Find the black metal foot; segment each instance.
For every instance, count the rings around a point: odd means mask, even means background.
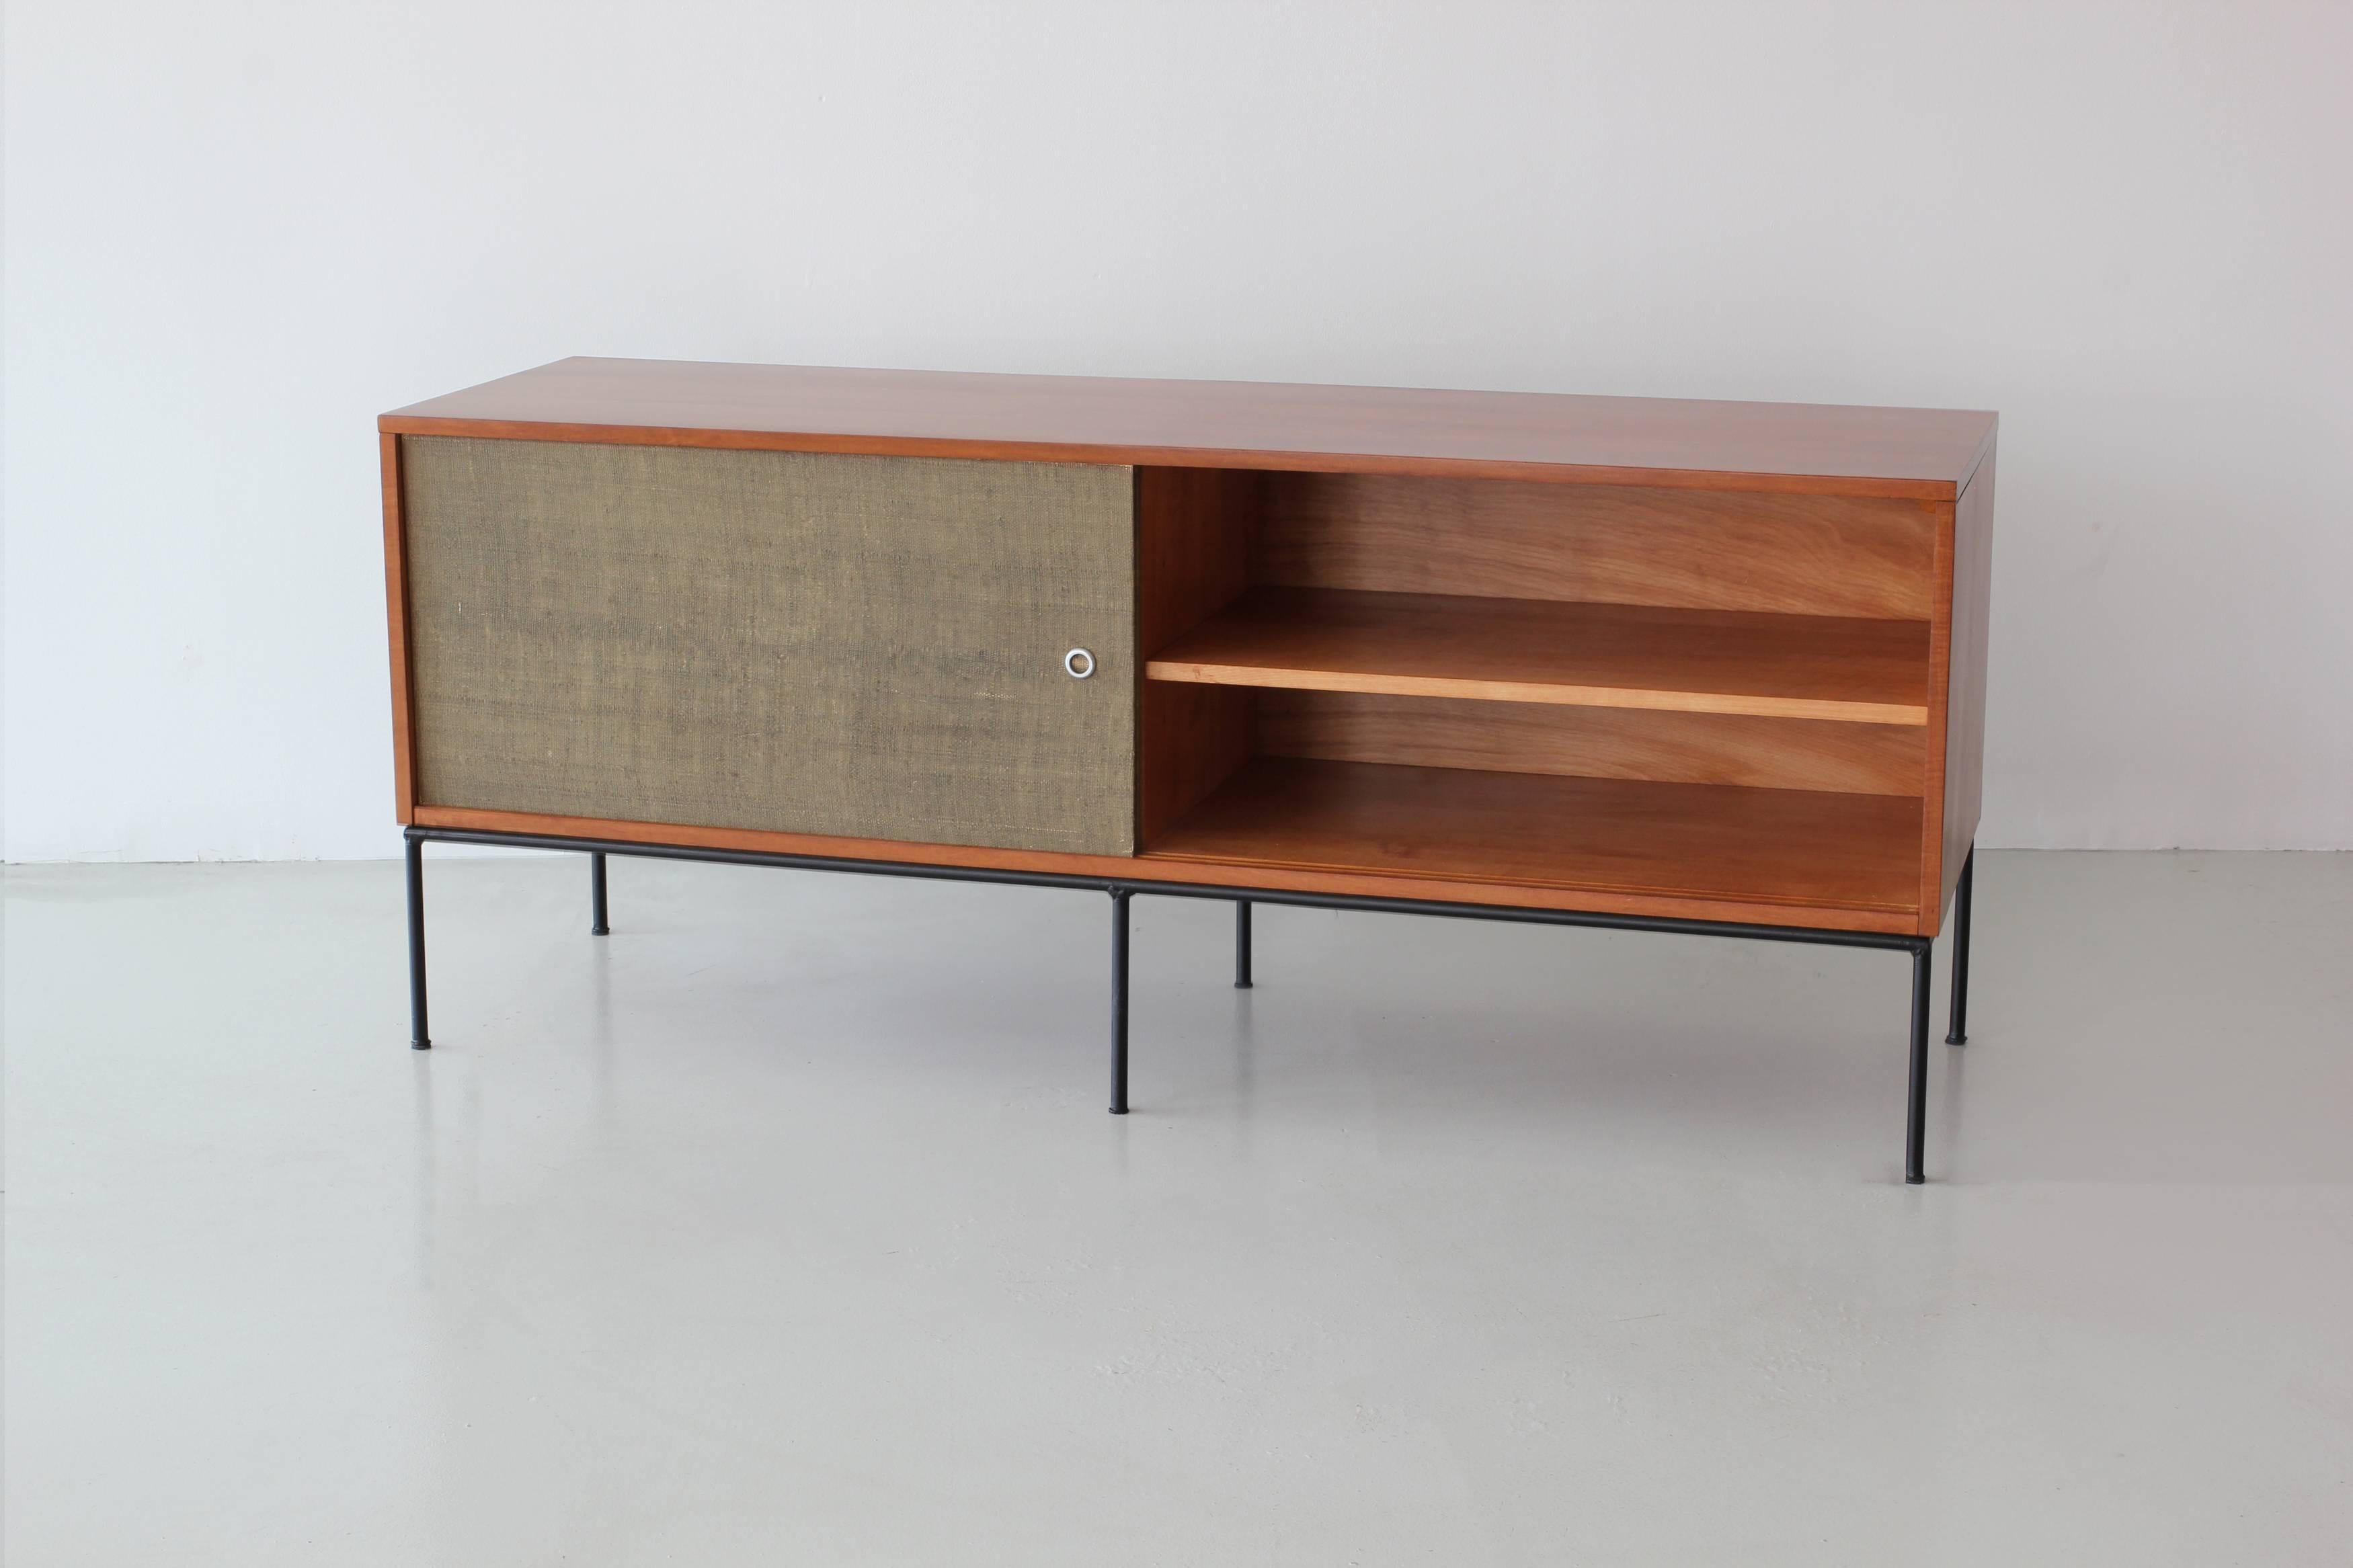
[[[1951,973],[1949,1029],[1945,1042],[1949,1045],[1966,1044],[1966,1023],[1973,889],[1974,847],[1972,843],[1958,880],[1956,896]]]
[[[1236,988],[1250,988],[1253,987],[1252,970],[1252,905],[1250,900],[1236,900],[1236,977],[1234,983]]]
[[[432,1048],[428,1030],[422,868],[422,840],[412,832],[405,836],[406,905],[409,951],[409,973],[412,1018],[412,1049],[422,1050]]]
[[[592,921],[589,934],[599,936],[608,935],[607,864],[607,857],[602,851],[592,851],[590,855]]]
[[[1128,1051],[1129,890],[1113,888],[1110,894],[1113,905],[1112,1058],[1110,1112],[1121,1115],[1128,1114]]]
[[[1913,985],[1906,1127],[1905,1182],[1914,1184],[1924,1184],[1925,1108],[1931,980],[1931,944],[1924,940],[1913,951]]]

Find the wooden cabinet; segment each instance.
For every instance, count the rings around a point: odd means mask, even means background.
[[[470,835],[1095,885],[1145,890],[1447,908],[1902,946],[1923,957],[1963,882],[1977,819],[1996,426],[1990,414],[1225,384],[1134,382],[572,359],[383,416],[398,812],[416,837]]]
[[[1994,426],[1991,415],[1201,384],[1105,382],[572,360],[385,416],[404,822],[742,846],[1116,875],[1934,935],[1976,825]],[[1092,655],[1088,679],[1063,671],[1071,649]]]

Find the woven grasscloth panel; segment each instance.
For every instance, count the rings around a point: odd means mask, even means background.
[[[402,440],[418,801],[436,805],[1088,853],[1132,853],[1134,780],[1134,534],[1131,469],[1120,468],[411,437]],[[1094,652],[1099,673],[1078,681],[1061,665],[1073,646]]]

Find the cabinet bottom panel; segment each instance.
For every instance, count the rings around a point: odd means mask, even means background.
[[[417,826],[654,845],[697,847],[893,864],[987,868],[1093,878],[1125,883],[1166,882],[1230,889],[1240,895],[1259,889],[1774,925],[1797,925],[1827,930],[1911,934],[1917,930],[1916,910],[1647,891],[1633,888],[1571,887],[1510,881],[1482,882],[1422,869],[1384,870],[1273,863],[1241,853],[1229,858],[1198,853],[1106,856],[845,837],[550,815],[419,805],[413,814]]]
[[[1581,895],[1630,894],[1916,915],[1921,808],[1918,798],[1261,757],[1250,761],[1151,847],[1156,858],[1462,879],[1478,884],[1577,889]]]

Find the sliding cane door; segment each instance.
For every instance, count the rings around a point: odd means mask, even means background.
[[[401,455],[417,802],[431,806],[1108,855],[1134,850],[1134,542],[1132,469],[1103,467],[407,436]]]

